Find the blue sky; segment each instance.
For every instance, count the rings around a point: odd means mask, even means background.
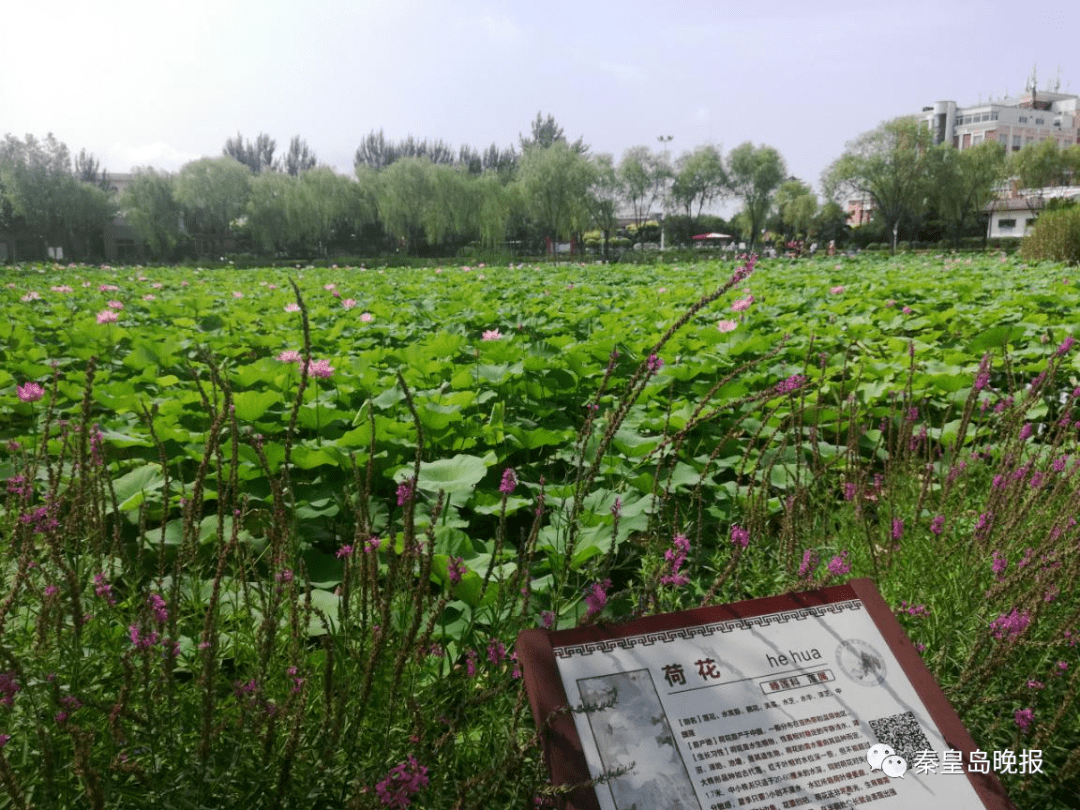
[[[283,152],[293,134],[305,138],[321,162],[350,173],[354,151],[368,131],[381,128],[387,136],[440,138],[453,146],[515,145],[538,112],[554,115],[572,140],[582,135],[593,151],[620,155],[637,143],[660,149],[656,137],[669,134],[671,156],[708,142],[727,152],[744,141],[774,146],[785,157],[789,173],[817,186],[822,171],[843,152],[845,143],[882,121],[946,98],[965,104],[1022,91],[1034,67],[1043,89],[1060,77],[1061,90],[1080,93],[1080,4],[1052,0],[1027,6],[1014,2],[788,2],[588,2],[441,2],[429,0],[259,0],[33,0],[12,0],[5,9],[0,74],[0,134],[55,134],[75,153],[85,147],[116,173],[144,164],[172,170],[200,156],[218,155],[227,136],[270,134]]]

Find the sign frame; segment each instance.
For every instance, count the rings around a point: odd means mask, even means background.
[[[557,631],[530,628],[519,633],[516,649],[534,720],[541,733],[544,756],[554,785],[571,788],[564,805],[569,810],[600,810],[601,806],[560,674],[555,648],[588,646],[593,649],[614,649],[622,639],[735,620],[751,620],[759,617],[858,600],[878,631],[948,747],[966,755],[978,748],[872,580],[864,577],[830,587],[640,618],[618,625],[592,625]],[[974,773],[969,770],[963,773],[986,810],[1017,810],[994,772]]]

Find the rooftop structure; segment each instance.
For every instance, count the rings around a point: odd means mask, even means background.
[[[1060,149],[1080,142],[1080,96],[1065,93],[1036,90],[1033,81],[1023,95],[960,108],[955,101],[947,100],[925,107],[918,116],[932,132],[934,144],[948,143],[959,149],[965,149],[989,141],[1002,142],[1010,152],[1018,151],[1028,144],[1049,139],[1057,142]]]

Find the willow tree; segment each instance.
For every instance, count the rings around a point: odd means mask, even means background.
[[[558,240],[567,239],[587,228],[591,217],[590,195],[596,178],[596,168],[589,159],[562,140],[557,140],[545,148],[534,144],[526,150],[521,160],[517,182],[525,205],[542,235]]]
[[[892,249],[895,253],[900,228],[905,219],[914,222],[927,204],[930,193],[929,154],[932,143],[932,132],[913,117],[902,117],[884,123],[849,143],[843,155],[826,170],[822,182],[830,196],[846,191],[866,195],[883,221],[892,230]]]

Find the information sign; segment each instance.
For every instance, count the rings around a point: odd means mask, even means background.
[[[543,730],[547,759],[554,784],[576,785],[567,806],[581,810],[737,810],[842,810],[846,808],[945,810],[1014,810],[983,751],[979,751],[870,579],[858,579],[841,586],[645,618],[618,626],[591,626],[562,631],[524,630],[517,647],[535,720]]]

